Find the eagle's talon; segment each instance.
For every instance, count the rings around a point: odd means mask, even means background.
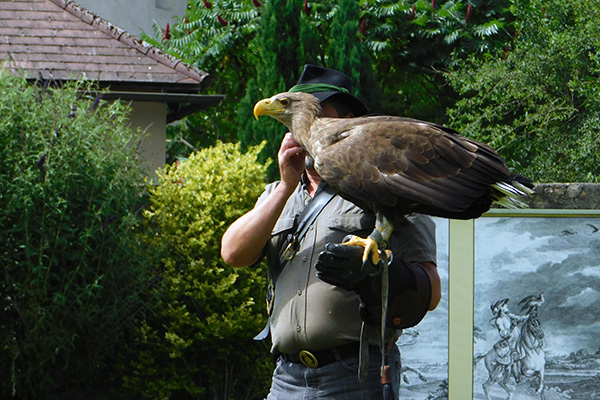
[[[374,265],[378,265],[381,259],[380,256],[378,246],[375,240],[369,237],[365,238],[358,237],[353,235],[349,240],[343,243],[345,245],[353,245],[360,246],[364,248],[362,260],[364,264],[368,259],[369,255],[371,255],[371,261]]]

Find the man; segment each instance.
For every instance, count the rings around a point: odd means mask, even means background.
[[[256,264],[263,256],[267,257],[272,285],[272,304],[269,325],[272,342],[272,351],[278,358],[268,399],[350,399],[382,398],[380,337],[375,334],[381,315],[381,262],[377,265],[362,261],[362,247],[340,245],[349,233],[365,237],[374,229],[374,218],[353,204],[331,193],[291,134],[287,133],[283,139],[278,155],[281,180],[268,186],[253,209],[232,224],[222,238],[222,257],[231,266],[242,267]],[[393,255],[389,267],[390,292],[390,327],[402,327],[409,317],[419,321],[428,309],[435,309],[441,297],[440,282],[435,263],[435,236],[433,223],[429,217],[414,216],[389,239]],[[318,97],[326,117],[354,117],[368,113],[367,107],[352,94],[350,78],[337,71],[307,64],[297,84],[289,91],[306,91]],[[399,350],[393,343],[397,335],[389,337],[392,343],[386,361],[391,366],[394,391],[398,393],[401,370]],[[417,293],[426,293],[425,309],[413,312],[411,303],[418,298]],[[295,233],[299,245],[294,252],[287,252],[289,239]],[[368,365],[368,369],[359,374],[360,361]],[[417,276],[424,276],[427,283],[423,285]],[[306,209],[311,210],[310,218],[306,216]]]
[[[510,300],[506,298],[497,301],[490,306],[492,312],[494,316],[489,323],[497,329],[501,339],[493,346],[496,353],[496,359],[497,365],[492,374],[497,378],[503,375],[508,380],[513,364],[522,358],[525,355],[520,353],[517,348],[517,342],[519,338],[519,324],[527,320],[529,316],[520,316],[510,312],[507,304]],[[516,380],[520,377],[515,376]]]
[[[526,320],[528,316],[520,316],[510,312],[507,304],[510,300],[506,298],[497,301],[489,307],[494,315],[494,316],[489,323],[497,329],[502,340],[507,340],[511,349],[515,349],[515,342],[519,334],[514,332],[518,329],[518,324]]]

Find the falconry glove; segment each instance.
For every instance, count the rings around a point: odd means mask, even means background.
[[[327,243],[324,251],[320,254],[316,263],[317,277],[326,282],[350,291],[355,291],[361,299],[361,316],[366,317],[364,310],[371,307],[381,307],[382,301],[381,276],[385,263],[389,262],[386,252],[379,251],[380,259],[375,265],[370,257],[363,261],[364,250],[362,246],[333,243]],[[374,314],[367,322],[377,323],[374,319],[378,317]],[[346,242],[349,236],[343,240]]]
[[[373,264],[370,258],[363,262],[362,258],[364,249],[359,246],[328,243],[325,250],[319,256],[315,266],[317,270],[317,277],[326,282],[348,290],[353,290],[358,294],[361,300],[360,313],[362,319],[368,324],[377,326],[381,324],[382,306],[382,271],[387,269],[389,286],[387,297],[388,301],[386,317],[386,326],[391,328],[402,329],[414,326],[420,322],[428,310],[431,298],[431,284],[425,271],[419,264],[406,262],[397,257],[387,257],[386,253],[380,251],[381,259],[378,264]],[[384,269],[384,262],[388,263],[389,267]]]
[[[362,260],[363,254],[363,248],[359,246],[333,243],[327,243],[323,252],[319,256],[315,266],[317,273],[317,277],[326,282],[345,289],[359,291],[361,287],[365,286],[366,281],[380,274],[383,268],[383,261],[381,260],[376,264],[373,263],[370,257],[365,261]]]

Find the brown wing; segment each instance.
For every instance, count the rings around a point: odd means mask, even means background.
[[[447,128],[424,122],[400,117],[377,116],[349,119],[320,119],[311,127],[313,147],[312,151],[316,168],[323,179],[342,194],[360,205],[371,203],[384,208],[402,208],[404,213],[412,211],[426,212],[435,215],[456,217],[457,213],[465,212],[483,197],[488,196],[489,186],[508,177],[510,172],[502,159],[488,146],[468,139]],[[484,201],[490,207],[487,197]]]

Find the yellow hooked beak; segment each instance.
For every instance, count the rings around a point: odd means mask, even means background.
[[[272,106],[271,108],[272,103],[270,99],[263,99],[256,103],[254,107],[254,115],[257,120],[259,116],[265,115],[269,115],[272,111]]]
[[[288,127],[291,131],[291,120],[293,115],[290,109],[290,100],[280,94],[275,96],[261,100],[254,105],[254,115],[257,120],[259,116],[264,115],[269,116],[282,123]]]

